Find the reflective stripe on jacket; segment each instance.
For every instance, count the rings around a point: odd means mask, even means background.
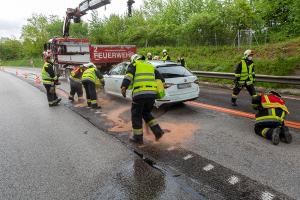
[[[96,83],[97,75],[96,76],[96,71],[97,69],[92,67],[87,69],[83,72],[82,79],[82,81],[88,80],[93,82]]]
[[[286,112],[289,113],[289,112],[285,104],[284,100],[283,100],[280,98],[274,95],[262,95],[261,102],[263,108],[280,108]]]
[[[265,121],[270,122],[270,121],[283,123],[286,113],[288,113],[288,110],[286,106],[285,105],[284,101],[277,97],[273,95],[262,95],[261,98],[261,102],[262,108],[256,115],[256,121],[262,122]]]
[[[252,62],[248,67],[245,60],[243,60],[245,59],[241,60],[242,65],[241,72],[240,74],[235,74],[235,77],[239,77],[239,82],[244,83],[246,81],[250,81],[250,83],[253,83],[254,79],[254,77],[253,77],[255,74],[253,70],[253,68],[254,64]]]
[[[169,60],[169,56],[167,55],[164,56],[163,55],[161,60],[163,61],[165,61]]]
[[[71,71],[70,75],[70,79],[71,79],[77,82],[81,82],[81,80],[83,73],[83,69],[82,69],[78,67],[77,67]]]
[[[156,95],[157,93],[157,83],[155,79],[155,70],[154,66],[148,63],[141,61],[136,61],[135,63],[136,69],[134,77],[133,76],[132,74],[127,74],[126,77],[131,78],[132,76],[133,80],[133,86],[132,84],[133,89],[132,93],[133,97],[144,94],[151,94]]]
[[[42,76],[42,80],[43,84],[47,84],[52,85],[55,83],[53,82],[57,79],[56,75],[55,77],[51,77],[49,73],[47,72],[49,67],[53,67],[54,66],[50,63],[46,62],[43,66],[41,73]]]

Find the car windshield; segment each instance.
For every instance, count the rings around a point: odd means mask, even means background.
[[[156,68],[164,78],[173,78],[182,77],[193,76],[193,74],[185,68],[182,66],[179,65],[175,66],[157,66]]]

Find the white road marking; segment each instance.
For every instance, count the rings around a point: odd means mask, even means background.
[[[263,200],[272,200],[274,197],[275,196],[271,193],[266,191],[264,192],[263,192],[261,197],[262,199]]]
[[[186,160],[187,160],[193,157],[191,154],[186,155],[183,159]]]
[[[203,168],[203,170],[208,171],[212,170],[214,167],[212,164],[209,164]]]
[[[96,111],[95,114],[100,114],[102,112],[100,111]]]
[[[235,176],[231,176],[228,180],[228,182],[232,185],[234,185],[239,182],[239,178]]]
[[[173,146],[170,147],[166,150],[171,151],[175,149],[175,147]]]

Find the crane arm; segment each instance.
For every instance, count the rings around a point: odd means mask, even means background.
[[[108,4],[110,4],[110,0],[84,0],[84,1],[80,3],[78,7],[74,9],[72,8],[68,8],[66,12],[66,16],[65,17],[63,27],[63,37],[68,37],[69,35],[69,29],[72,18],[73,19],[75,23],[79,23],[80,21],[81,16],[85,15],[87,12],[87,11],[96,9],[104,6]]]
[[[64,20],[63,29],[63,37],[68,37],[69,35],[69,29],[72,18],[76,24],[80,22],[81,15],[82,16],[88,13],[87,12],[87,11],[96,9],[104,6],[111,3],[111,0],[84,0],[84,1],[80,3],[78,7],[74,9],[72,8],[68,8],[66,12],[66,15]],[[127,1],[128,11],[128,16],[131,17],[132,13],[132,4],[136,3],[135,2],[134,0],[129,0]]]

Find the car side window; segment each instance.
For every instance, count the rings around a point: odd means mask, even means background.
[[[111,71],[111,75],[120,75],[122,71],[123,68],[122,65],[118,65],[114,67]]]
[[[127,68],[127,64],[125,63],[122,64],[122,69],[120,75],[125,75],[126,73]]]

